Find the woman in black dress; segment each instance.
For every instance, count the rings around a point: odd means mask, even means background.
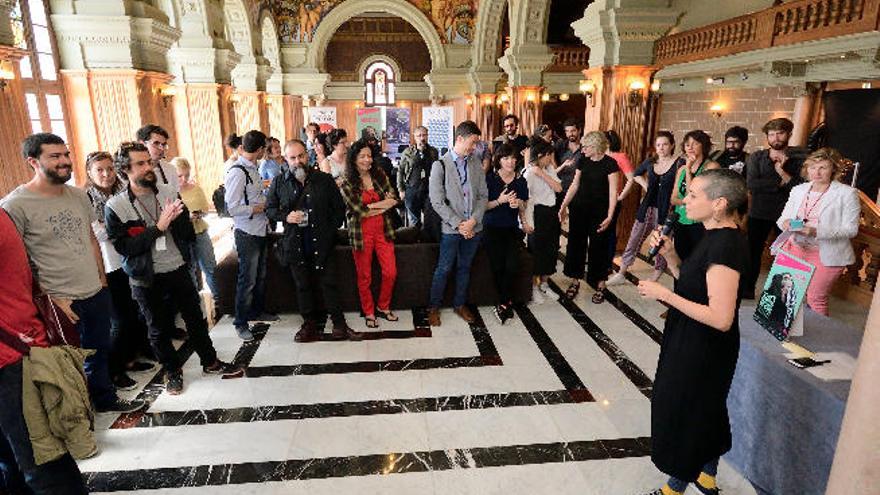
[[[689,257],[682,262],[675,250],[672,240],[664,236],[661,251],[677,281],[674,292],[655,282],[643,281],[639,284],[640,295],[665,303],[671,307],[666,322],[652,397],[652,460],[659,470],[671,476],[667,485],[651,493],[667,495],[681,494],[692,481],[703,494],[718,494],[715,478],[719,457],[731,449],[731,434],[726,402],[736,365],[739,347],[738,309],[742,275],[747,270],[747,241],[735,222],[747,205],[747,192],[745,182],[741,175],[729,169],[707,170],[691,181],[684,202],[688,217],[700,222],[707,231]],[[661,239],[656,231],[651,244],[657,245]]]
[[[568,299],[574,299],[580,288],[579,278],[584,277],[585,262],[589,263],[585,279],[596,291],[592,297],[592,303],[601,304],[605,298],[605,284],[611,265],[611,258],[608,246],[608,236],[617,202],[617,192],[619,176],[619,169],[616,161],[605,153],[608,148],[608,141],[603,133],[595,131],[586,134],[582,140],[584,158],[580,160],[578,168],[559,210],[560,223],[564,224],[570,208],[570,219],[564,273],[570,280],[565,295]]]

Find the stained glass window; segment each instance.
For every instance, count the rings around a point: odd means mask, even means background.
[[[395,86],[396,78],[393,68],[385,62],[377,61],[368,65],[365,71],[365,99],[367,106],[382,106],[395,104]]]

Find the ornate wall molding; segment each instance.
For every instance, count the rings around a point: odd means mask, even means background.
[[[590,66],[639,65],[651,64],[653,60],[653,43],[671,29],[675,24],[680,14],[669,7],[667,2],[663,0],[640,1],[636,0],[599,0],[590,4],[585,11],[583,18],[572,24],[576,34],[590,49]]]
[[[490,70],[497,67],[498,43],[505,10],[508,0],[482,0],[479,8],[475,27],[476,35],[472,44],[472,58],[474,70],[479,71]]]

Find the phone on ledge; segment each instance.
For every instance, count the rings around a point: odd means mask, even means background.
[[[801,358],[788,359],[789,363],[798,368],[803,369],[823,365],[831,362],[830,360],[826,360],[818,361],[810,357],[803,357]]]

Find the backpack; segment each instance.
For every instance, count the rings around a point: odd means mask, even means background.
[[[430,197],[428,197],[424,204],[423,213],[424,217],[422,230],[425,238],[432,242],[439,242],[442,234],[442,221],[439,215],[434,209],[430,201]],[[445,186],[445,164],[441,159],[437,160],[434,164],[440,164],[443,176],[444,188]],[[444,201],[448,203],[448,199]]]
[[[230,217],[225,201],[225,191],[226,193],[225,185],[221,183],[215,190],[212,195],[212,199],[217,215],[221,217]],[[236,168],[242,170],[245,175],[245,188],[248,184],[252,184],[252,180],[250,176],[242,165],[233,165],[230,169]],[[245,205],[250,205],[245,191],[244,197]]]

